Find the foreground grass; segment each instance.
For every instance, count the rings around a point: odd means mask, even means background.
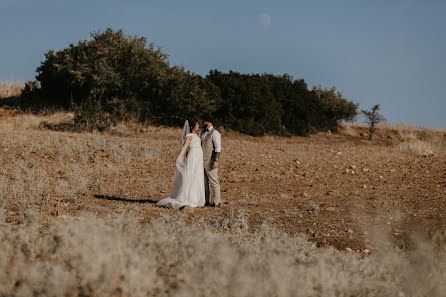
[[[242,214],[203,220],[196,224],[186,224],[179,215],[161,217],[145,227],[138,226],[138,210],[132,210],[117,218],[99,219],[87,212],[79,217],[64,216],[56,219],[48,229],[41,229],[38,212],[28,211],[23,224],[15,228],[4,223],[3,216],[0,231],[0,296],[7,296],[341,296],[443,296],[446,291],[446,255],[445,234],[437,234],[431,238],[419,238],[416,249],[405,253],[384,244],[378,252],[366,257],[353,253],[342,253],[333,248],[317,248],[302,236],[290,237],[265,225],[254,233],[248,232],[246,221]]]

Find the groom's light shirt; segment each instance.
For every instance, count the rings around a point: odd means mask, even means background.
[[[212,136],[212,141],[214,145],[215,152],[221,152],[221,135],[216,129],[213,134],[212,132],[211,138]],[[212,131],[213,130],[213,126],[212,126],[210,127],[209,127],[208,131],[205,131],[202,136],[202,139],[204,139],[208,133]]]

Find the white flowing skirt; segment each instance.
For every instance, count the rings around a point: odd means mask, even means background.
[[[193,207],[199,207],[204,206],[205,202],[204,175],[203,158],[203,154],[201,146],[199,147],[190,147],[186,156],[184,156],[176,166],[171,192],[169,196],[157,202],[158,206],[173,208],[179,208],[186,205]]]

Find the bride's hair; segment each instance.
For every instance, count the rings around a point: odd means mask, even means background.
[[[197,120],[193,119],[192,120],[188,120],[189,124],[189,130],[191,131],[189,131],[191,134],[196,124],[199,123]]]

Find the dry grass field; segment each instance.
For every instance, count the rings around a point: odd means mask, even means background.
[[[224,206],[219,209],[207,207],[181,211],[157,208],[155,203],[168,195],[181,130],[172,128],[122,124],[105,133],[77,133],[47,129],[72,121],[73,114],[31,115],[0,109],[0,296],[308,296],[445,296],[446,289],[446,131],[400,126],[380,125],[372,142],[367,140],[367,126],[345,125],[338,134],[322,133],[308,137],[251,137],[222,129],[223,146],[220,176]]]
[[[23,86],[19,83],[15,81],[12,80],[4,83],[0,83],[0,98],[3,98],[14,97],[20,94],[23,88]]]

